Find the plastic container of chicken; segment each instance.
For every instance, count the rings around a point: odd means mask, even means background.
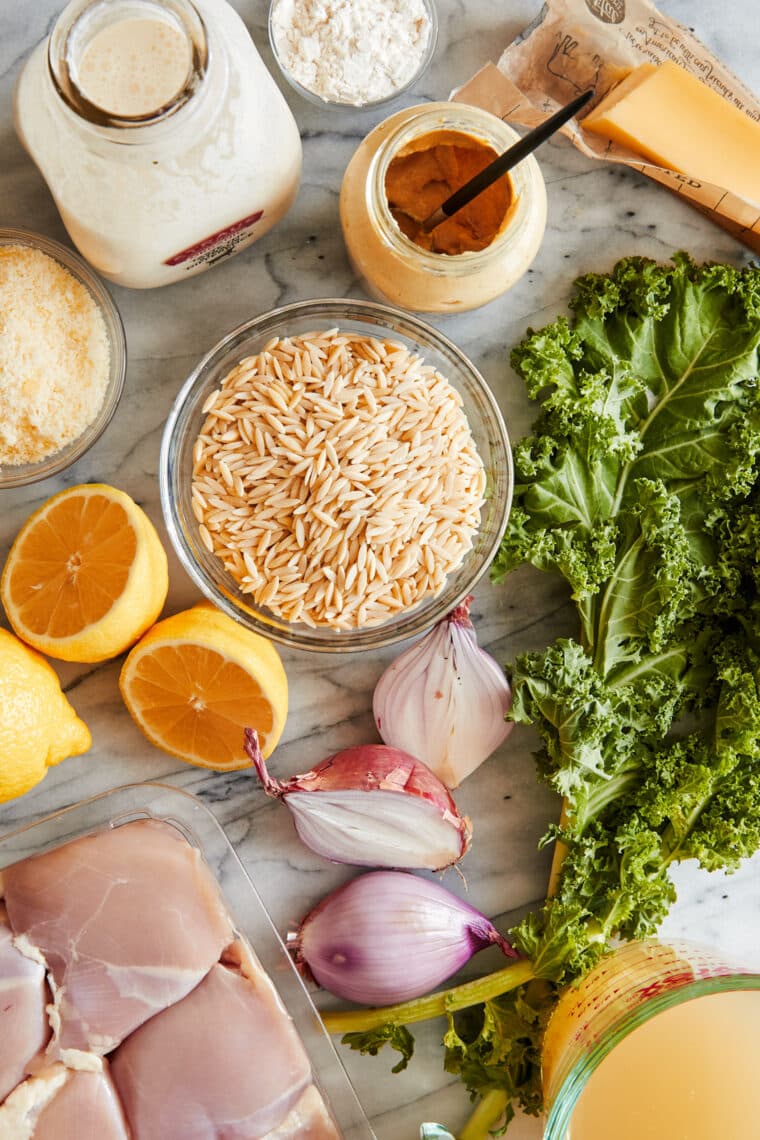
[[[322,1022],[259,896],[218,821],[195,796],[169,786],[149,783],[118,787],[0,837],[0,982],[7,980],[9,955],[15,954],[27,1019],[20,1038],[17,1027],[6,1026],[5,1072],[0,1051],[0,1128],[12,1136],[18,1120],[27,1121],[23,1135],[42,1136],[78,1136],[84,1102],[105,1113],[96,1133],[105,1140],[173,1140],[177,1137],[273,1138],[372,1140],[374,1135]],[[275,1020],[276,1032],[260,1034],[252,1029],[262,1018]],[[21,1042],[14,1053],[19,1071],[7,1070],[11,1038]],[[264,1087],[272,1103],[256,1102],[255,1087]],[[41,1027],[40,990],[46,994],[46,1023]],[[32,1072],[20,1094],[18,1079]],[[36,1049],[36,1060],[21,1058]]]

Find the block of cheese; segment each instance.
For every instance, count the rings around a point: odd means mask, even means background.
[[[677,64],[668,61],[659,65],[644,64],[634,70],[612,90],[581,122],[585,129],[621,144],[659,165],[726,189],[760,204],[760,124]]]

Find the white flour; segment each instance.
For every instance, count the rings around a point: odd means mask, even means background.
[[[370,103],[390,96],[403,87],[414,77],[425,55],[432,29],[425,0],[279,0],[274,7],[271,18],[272,37],[281,64],[298,84],[326,100],[356,105]]]

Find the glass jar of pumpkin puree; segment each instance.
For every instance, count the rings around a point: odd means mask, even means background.
[[[374,296],[407,309],[424,312],[453,312],[477,308],[507,291],[525,273],[540,247],[546,224],[546,191],[538,164],[532,155],[431,233],[422,233],[421,224],[448,196],[520,138],[510,126],[486,111],[463,104],[440,102],[404,109],[382,122],[363,140],[346,168],[340,195],[341,225],[350,259]]]

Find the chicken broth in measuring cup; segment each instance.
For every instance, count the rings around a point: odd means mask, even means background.
[[[688,942],[661,943],[647,940],[629,943],[607,957],[578,984],[568,988],[554,1010],[545,1033],[542,1058],[544,1101],[547,1111],[546,1140],[656,1140],[683,1135],[690,1140],[757,1136],[756,1124],[760,1111],[760,1094],[755,1076],[760,1046],[760,976],[725,964],[710,951]]]

